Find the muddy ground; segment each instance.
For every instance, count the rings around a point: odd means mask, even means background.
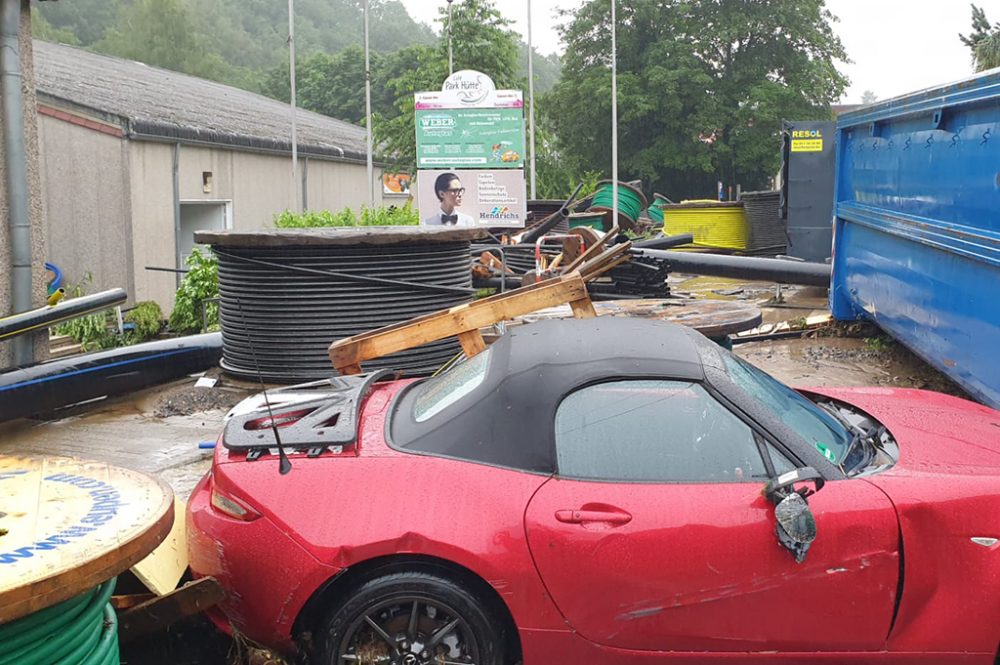
[[[167,482],[177,495],[185,499],[210,465],[211,451],[198,445],[216,440],[225,412],[240,399],[259,390],[255,384],[232,380],[213,370],[218,382],[213,388],[195,387],[196,376],[128,396],[68,410],[45,417],[0,424],[0,454],[67,455],[99,460],[153,474]],[[737,342],[734,352],[789,384],[801,386],[870,385],[927,388],[965,397],[960,389],[906,349],[869,325],[832,323],[786,338]],[[205,620],[197,619],[181,623],[157,638],[122,646],[122,663],[141,665],[226,665],[230,663],[280,663],[265,652],[254,651],[219,634]],[[748,284],[712,278],[674,279],[673,292],[694,297],[746,300],[762,307],[764,322],[797,320],[827,313],[824,290],[785,288],[776,301],[775,285],[763,283]]]

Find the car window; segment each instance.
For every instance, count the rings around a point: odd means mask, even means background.
[[[567,396],[557,409],[555,421],[555,439],[559,474],[572,478],[623,481],[700,482],[758,482],[768,477],[751,428],[719,403],[698,383],[658,380],[634,380],[603,383],[586,387]],[[780,457],[774,463],[780,467],[793,468],[789,462]]]
[[[447,407],[471,392],[482,383],[486,375],[491,354],[491,349],[487,349],[436,377],[430,379],[418,387],[413,409],[413,417],[418,422],[424,422]]]
[[[722,354],[727,373],[735,384],[754,397],[806,441],[833,463],[843,463],[843,458],[851,438],[845,427],[833,417],[804,396],[738,357],[728,353]]]

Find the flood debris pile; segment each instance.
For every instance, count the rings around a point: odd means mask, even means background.
[[[632,259],[587,285],[594,300],[671,297],[668,278],[671,271],[714,275],[721,264],[704,253],[732,255],[725,263],[726,274],[793,283],[814,264],[790,268],[786,263],[754,264],[748,257],[775,256],[784,251],[787,245],[783,221],[780,217],[780,197],[777,191],[748,192],[737,202],[687,201],[676,204],[657,193],[650,205],[641,190],[641,182],[618,183],[619,207],[617,219],[613,219],[613,201],[610,181],[601,181],[595,191],[580,197],[580,187],[558,208],[549,200],[537,210],[540,218],[522,232],[497,235],[473,246],[473,285],[477,288],[505,289],[539,281],[565,271],[565,258],[573,254],[565,238],[576,235],[585,246],[616,226],[618,231],[605,241],[609,245],[629,241],[633,243]],[[669,249],[682,249],[683,253],[666,254]],[[829,269],[824,267],[822,278],[828,281]],[[816,283],[810,272],[808,284]]]

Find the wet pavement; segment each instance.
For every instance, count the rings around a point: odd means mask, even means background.
[[[100,461],[144,472],[159,477],[171,487],[177,496],[186,499],[197,482],[210,466],[212,450],[199,449],[199,442],[213,442],[219,433],[223,417],[229,407],[204,409],[198,405],[230,405],[256,390],[252,387],[193,388],[196,379],[191,377],[129,395],[57,412],[46,419],[22,419],[0,424],[0,454],[71,456]],[[187,399],[188,414],[156,415],[165,412],[177,413],[178,409],[165,408],[193,391],[205,391],[202,399]]]

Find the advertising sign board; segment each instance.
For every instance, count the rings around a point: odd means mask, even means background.
[[[456,168],[524,168],[524,130],[523,111],[519,108],[469,108],[465,109],[416,110],[416,133],[417,165],[419,169],[449,167]]]
[[[417,188],[418,209],[422,225],[431,226],[502,227],[523,227],[527,212],[524,174],[521,169],[493,170],[425,170],[418,171]]]

